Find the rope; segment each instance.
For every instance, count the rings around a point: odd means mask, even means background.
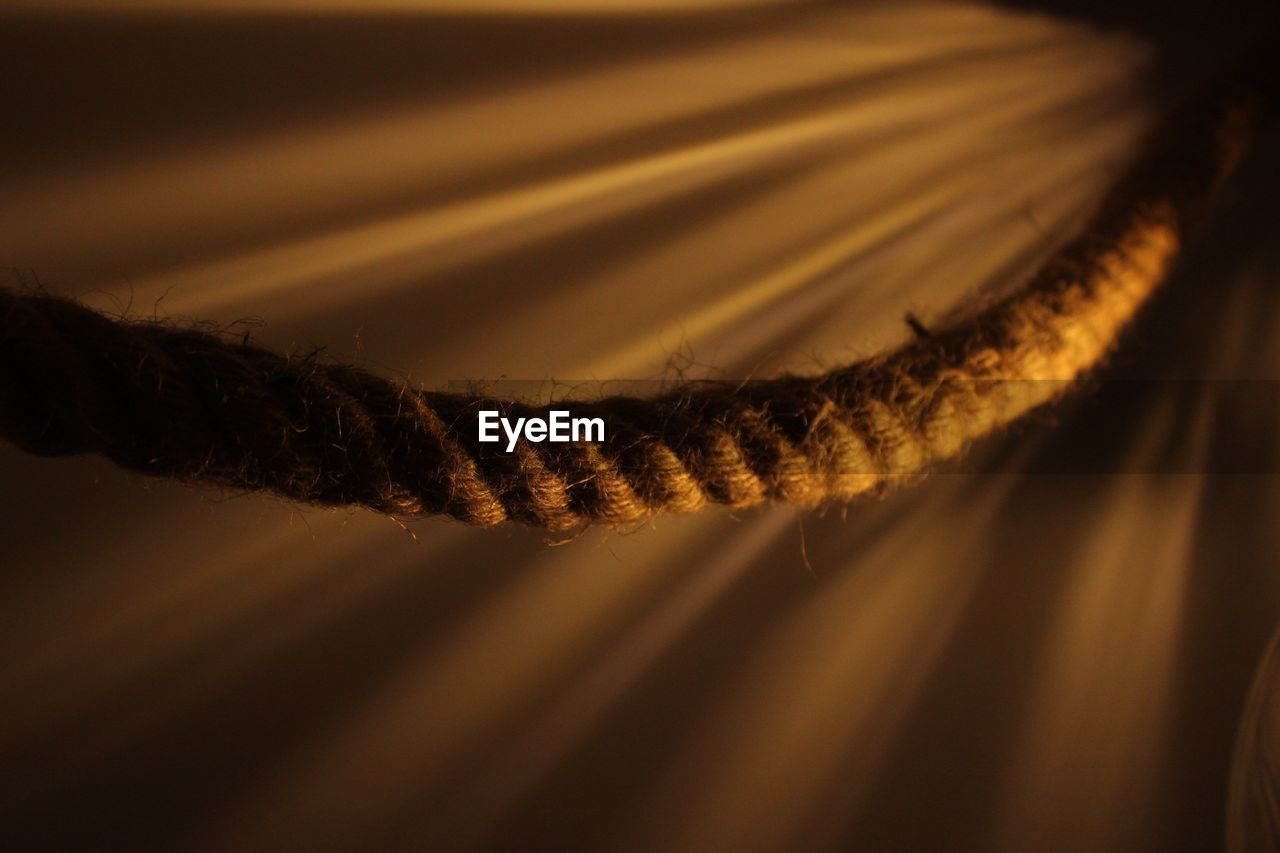
[[[292,357],[188,328],[145,322],[112,320],[71,301],[43,294],[0,291],[0,435],[29,452],[45,455],[100,453],[128,469],[189,482],[276,493],[292,500],[328,506],[358,505],[402,518],[441,514],[479,526],[513,521],[558,531],[596,522],[624,526],[663,512],[694,512],[711,503],[744,508],[768,500],[810,506],[877,491],[910,477],[1054,398],[1105,356],[1121,330],[1166,275],[1186,234],[1241,153],[1249,112],[1221,98],[1187,106],[1153,134],[1144,155],[1114,188],[1084,232],[1058,252],[1021,290],[896,349],[819,376],[689,384],[648,400],[623,397],[540,406],[479,396],[421,390],[349,365]],[[477,413],[495,409],[507,418],[547,417],[550,407],[606,421],[603,443],[519,444],[513,452],[478,441]]]

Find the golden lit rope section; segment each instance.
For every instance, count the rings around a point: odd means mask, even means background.
[[[352,366],[280,355],[249,344],[174,325],[114,321],[72,302],[38,294],[0,294],[0,434],[31,452],[51,455],[96,452],[140,472],[278,495],[318,505],[358,505],[403,518],[439,514],[482,526],[514,521],[558,531],[593,523],[631,525],[662,512],[695,512],[710,503],[742,508],[773,500],[805,506],[849,499],[912,476],[1059,395],[1113,347],[1118,334],[1166,275],[1183,240],[1241,154],[1253,112],[1231,86],[1170,115],[1082,233],[1059,251],[1023,288],[894,350],[815,377],[691,383],[654,398],[619,397],[538,405],[477,395],[423,391]],[[478,435],[479,412],[492,411],[509,420],[548,419],[553,408],[604,422],[604,437],[598,442],[487,444]]]

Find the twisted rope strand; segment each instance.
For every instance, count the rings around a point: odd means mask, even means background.
[[[113,321],[64,298],[0,291],[0,435],[29,452],[50,455],[97,452],[136,472],[253,491],[270,491],[294,500],[327,506],[358,505],[402,518],[441,514],[478,526],[512,521],[559,531],[590,523],[625,525],[665,512],[694,512],[711,503],[744,508],[770,499],[804,506],[846,500],[912,476],[1059,395],[1112,348],[1120,331],[1165,276],[1185,234],[1238,156],[1245,129],[1241,111],[1220,101],[1190,107],[1155,133],[1145,155],[1110,194],[1085,232],[1059,251],[1024,288],[949,326],[883,354],[813,378],[787,376],[738,384],[697,382],[651,399],[618,397],[554,405],[606,421],[606,440],[598,444],[520,444],[512,455],[477,441],[477,411],[494,408],[507,417],[546,417],[550,406],[423,390],[347,365],[290,357],[200,332],[153,323]]]

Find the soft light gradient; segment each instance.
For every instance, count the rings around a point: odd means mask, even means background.
[[[314,510],[143,480],[92,458],[45,461],[0,447],[4,571],[0,573],[0,834],[74,848],[256,849],[1119,850],[1209,849],[1221,844],[1230,752],[1246,689],[1280,609],[1277,292],[1280,256],[1258,211],[1280,186],[1280,169],[1264,155],[1250,162],[1221,219],[1131,336],[1113,371],[1136,382],[1103,382],[916,487],[817,515],[779,509],[662,519],[639,531],[592,530],[552,548],[539,534]],[[452,380],[599,380],[743,375],[819,369],[903,340],[907,310],[929,323],[969,300],[1014,286],[1087,216],[1161,106],[1142,76],[1155,51],[1138,36],[974,3],[491,2],[324,3],[85,0],[4,13],[0,50],[8,137],[0,163],[0,259],[17,278],[116,312],[239,325],[278,349],[311,347],[437,388]]]

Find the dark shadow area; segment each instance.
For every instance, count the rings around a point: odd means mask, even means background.
[[[470,97],[518,80],[531,84],[564,75],[589,74],[592,68],[766,32],[804,17],[805,9],[764,8],[726,13],[613,17],[438,14],[62,14],[55,16],[0,15],[0,111],[11,130],[0,142],[0,157],[7,166],[94,159],[122,151],[206,144],[228,132],[251,133],[395,108],[423,108],[452,99]]]

